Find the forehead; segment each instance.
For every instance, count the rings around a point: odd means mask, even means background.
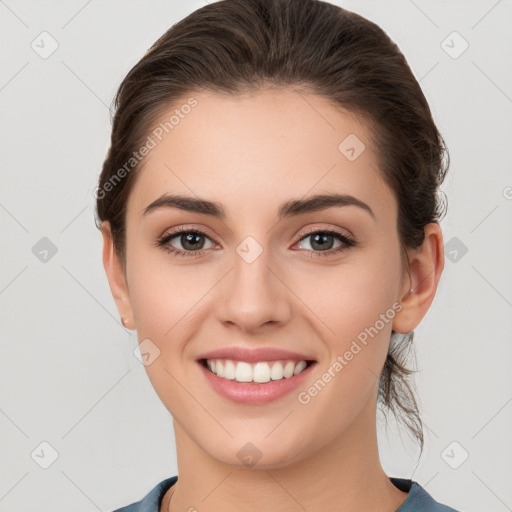
[[[356,116],[339,108],[324,98],[316,95],[300,93],[293,89],[278,89],[236,96],[230,96],[207,92],[192,94],[163,112],[151,135],[156,145],[144,158],[140,172],[129,199],[128,215],[140,216],[149,203],[165,193],[192,195],[221,202],[226,205],[227,212],[260,211],[271,207],[276,210],[281,201],[310,194],[335,192],[352,194],[365,202],[371,203],[374,210],[394,208],[392,193],[377,173],[377,162],[368,127]],[[191,96],[196,102],[193,108],[181,108]]]

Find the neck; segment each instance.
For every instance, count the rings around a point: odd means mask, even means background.
[[[381,466],[378,453],[375,416],[377,403],[373,400],[367,404],[349,428],[311,454],[292,464],[282,467],[259,469],[257,465],[252,468],[236,467],[224,463],[212,457],[194,442],[176,421],[175,430],[179,473],[178,481],[165,496],[161,508],[161,512],[172,512],[180,510],[199,510],[203,512],[223,510],[223,512],[272,510],[278,512],[289,512],[301,509],[310,511],[323,510],[332,510],[334,502],[337,509],[358,512],[370,510],[390,512],[398,509],[408,495],[392,484]]]

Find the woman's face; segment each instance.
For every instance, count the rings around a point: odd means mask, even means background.
[[[320,97],[282,89],[233,98],[210,93],[194,94],[197,104],[169,130],[149,153],[129,198],[126,221],[126,274],[132,316],[147,364],[146,371],[159,397],[172,414],[177,434],[217,460],[240,466],[257,461],[260,467],[284,467],[357,432],[360,437],[374,422],[377,381],[387,353],[395,313],[409,285],[402,278],[397,223],[397,204],[391,190],[378,175],[376,157],[366,126]],[[188,197],[177,205],[147,207],[165,195]],[[351,196],[336,202],[310,201],[315,196]],[[204,359],[211,361],[225,378],[211,372]],[[162,116],[163,123],[181,106],[176,105]],[[308,362],[304,371],[292,377],[289,372],[302,369],[301,359]]]

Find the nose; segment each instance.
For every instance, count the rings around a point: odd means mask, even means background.
[[[285,285],[286,280],[281,274],[278,266],[272,264],[267,255],[267,251],[263,251],[255,261],[249,262],[235,252],[232,269],[215,290],[216,315],[218,320],[227,326],[235,327],[246,333],[254,333],[267,329],[271,326],[278,327],[285,324],[290,320],[292,311],[291,299],[293,295],[289,288]]]

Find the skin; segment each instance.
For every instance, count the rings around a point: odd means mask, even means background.
[[[145,368],[152,385],[174,420],[180,481],[166,493],[160,511],[251,511],[272,510],[282,512],[331,510],[334,502],[340,510],[389,512],[398,509],[407,496],[390,482],[379,461],[376,428],[377,378],[385,361],[392,329],[403,334],[415,329],[431,305],[443,267],[442,229],[435,223],[426,226],[424,245],[408,252],[410,271],[402,266],[397,229],[397,203],[392,192],[377,172],[377,159],[366,124],[319,96],[299,94],[293,89],[267,90],[236,97],[203,92],[194,95],[199,104],[149,153],[129,198],[126,217],[126,267],[114,251],[108,222],[103,223],[103,261],[113,296],[127,328],[137,329],[139,342],[149,337],[161,354]],[[195,360],[200,353],[217,348],[237,345],[248,347],[276,347],[311,355],[317,362],[305,385],[275,402],[264,405],[235,404],[218,395],[206,382]],[[297,401],[297,392],[309,388],[364,329],[375,324],[381,314],[400,301],[402,308],[307,406]],[[278,220],[275,212],[284,201],[330,192],[348,193],[370,205],[375,217],[357,206],[336,207]],[[143,209],[165,192],[193,196],[221,203],[228,214],[224,221],[204,214],[163,208],[143,217]],[[180,258],[155,245],[158,238],[183,225],[206,232],[203,255]],[[357,245],[326,257],[303,231],[312,227],[319,231],[333,228],[356,239]],[[367,147],[355,161],[349,161],[337,147],[350,134],[355,134]],[[252,236],[264,251],[249,265],[235,250],[246,236]],[[261,459],[251,468],[244,466],[236,453],[249,441],[261,452]],[[183,250],[182,239],[179,235],[167,244]],[[341,245],[335,237],[327,250]]]

